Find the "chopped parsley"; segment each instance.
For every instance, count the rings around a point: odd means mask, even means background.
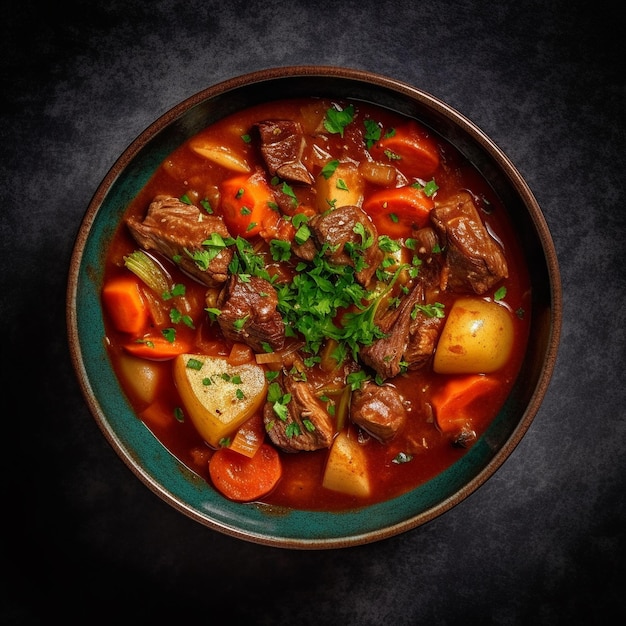
[[[436,303],[423,305],[417,304],[413,309],[411,313],[412,320],[416,318],[418,312],[420,312],[427,317],[432,318],[445,318],[444,304],[437,302]]]
[[[178,283],[175,283],[170,290],[166,291],[161,295],[164,300],[169,300],[175,297],[180,296],[184,296],[186,292],[186,288],[184,284]]]
[[[339,160],[334,160],[330,161],[324,165],[320,173],[325,179],[329,179],[333,174],[336,170],[339,165]]]
[[[201,270],[206,271],[208,268],[212,260],[216,257],[229,245],[233,242],[230,238],[224,239],[220,234],[213,232],[210,238],[202,242],[202,249],[191,251],[185,248],[185,251],[188,256],[193,259],[196,264]]]
[[[380,139],[382,130],[379,124],[374,121],[370,119],[364,119],[365,132],[364,139],[366,146],[368,150]]]
[[[271,382],[268,387],[267,397],[267,401],[272,404],[274,412],[282,421],[286,421],[288,416],[288,411],[287,406],[291,400],[291,394],[283,394],[282,389],[279,384],[275,382]]]
[[[168,342],[172,343],[175,341],[176,335],[176,330],[173,328],[166,328],[161,331],[161,332],[163,336]]]
[[[385,156],[391,161],[397,160],[401,160],[402,158],[401,156],[389,149],[385,149],[384,152]]]
[[[312,364],[318,361],[321,348],[330,338],[337,343],[333,356],[339,363],[349,354],[356,359],[361,346],[367,346],[386,335],[375,322],[377,310],[381,302],[388,302],[387,294],[401,272],[407,270],[413,278],[417,273],[420,261],[415,257],[412,265],[404,263],[387,272],[383,284],[371,291],[362,286],[356,279],[356,274],[367,267],[366,252],[370,246],[377,245],[388,254],[398,250],[400,245],[388,236],[380,236],[377,241],[361,223],[357,223],[353,230],[360,240],[344,243],[344,249],[353,264],[332,264],[326,256],[330,246],[324,244],[310,262],[293,260],[295,273],[290,282],[280,282],[269,274],[264,256],[256,251],[250,242],[242,237],[224,238],[215,233],[203,243],[203,249],[194,253],[195,262],[202,267],[227,246],[232,247],[235,253],[229,265],[229,271],[245,282],[253,275],[268,280],[276,290],[278,302],[277,308],[285,323],[285,332],[288,337],[297,337],[304,340],[305,359]],[[293,261],[289,242],[275,239],[268,244],[273,261]],[[291,218],[296,231],[295,240],[300,245],[310,238],[307,215],[297,214]],[[242,329],[248,319],[243,317],[233,323],[236,329]],[[219,309],[209,307],[205,309],[214,320],[219,314]],[[278,401],[273,409],[280,415],[285,407]],[[392,258],[388,268],[396,265]]]
[[[348,384],[353,392],[361,388],[362,384],[369,379],[369,375],[363,370],[359,370],[355,372],[349,373],[346,379],[347,384]]]
[[[338,134],[343,138],[345,127],[349,125],[353,120],[355,110],[354,105],[349,105],[343,110],[332,107],[328,109],[323,123],[325,128],[329,133]]]
[[[183,314],[176,308],[171,308],[169,314],[171,322],[175,324],[182,323],[192,329],[196,329],[192,319],[189,315]]]
[[[282,192],[290,198],[290,201],[293,207],[298,207],[298,200],[293,189],[290,185],[283,181],[282,188]]]
[[[278,309],[284,320],[287,335],[296,337],[299,332],[305,342],[303,351],[316,356],[327,340],[332,339],[338,343],[332,355],[340,362],[348,352],[356,359],[361,346],[367,346],[386,335],[375,322],[377,309],[406,265],[399,266],[387,285],[375,291],[369,291],[356,281],[355,273],[363,262],[363,250],[376,243],[373,237],[360,223],[353,230],[361,236],[361,243],[346,244],[345,249],[354,261],[355,267],[348,265],[335,265],[329,262],[325,255],[328,246],[323,247],[309,264],[302,262],[295,267],[297,272],[290,283],[276,285],[278,300]]]
[[[189,358],[186,364],[186,368],[192,369],[198,371],[202,368],[204,364],[203,361],[193,358]]]
[[[439,188],[434,179],[423,185],[418,182],[414,183],[410,186],[422,191],[427,197],[432,197]]]

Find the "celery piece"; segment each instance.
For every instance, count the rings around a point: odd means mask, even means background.
[[[164,270],[149,256],[141,250],[136,250],[124,258],[125,267],[131,271],[149,287],[153,291],[160,296],[169,291],[170,285],[170,281]]]

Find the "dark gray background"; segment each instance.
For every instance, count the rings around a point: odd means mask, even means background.
[[[509,2],[423,0],[304,2],[128,1],[40,3],[10,0],[4,6],[0,29],[1,106],[0,145],[2,280],[1,293],[3,510],[1,624],[74,623],[214,623],[219,610],[231,624],[606,624],[609,615],[626,616],[626,400],[624,374],[626,272],[624,268],[625,87],[622,20],[600,2],[528,0]],[[432,93],[471,119],[503,148],[527,180],[545,213],[560,259],[564,292],[564,323],[557,367],[544,404],[521,444],[494,477],[456,508],[421,528],[378,543],[341,550],[293,552],[239,541],[212,531],[174,511],[139,482],[104,440],[83,400],[70,363],[65,330],[65,286],[73,240],[92,194],[117,157],[146,126],[180,101],[221,80],[268,67],[306,64],[342,65],[386,74]]]

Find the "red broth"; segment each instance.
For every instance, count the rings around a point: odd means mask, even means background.
[[[200,207],[200,200],[208,198],[216,214],[220,215],[220,200],[216,190],[233,172],[197,153],[193,148],[208,142],[229,147],[254,167],[266,168],[255,141],[247,141],[256,122],[271,119],[299,120],[308,139],[303,159],[314,176],[318,178],[325,159],[334,158],[349,159],[358,164],[369,158],[364,140],[363,119],[374,120],[384,130],[403,127],[408,120],[393,112],[360,102],[338,102],[312,98],[271,102],[243,110],[211,125],[169,155],[127,209],[125,216],[143,217],[152,199],[162,194],[186,199]],[[460,459],[469,448],[452,443],[449,435],[440,430],[431,403],[432,395],[454,376],[434,373],[431,358],[423,368],[398,375],[390,381],[406,401],[408,417],[402,430],[388,443],[382,443],[348,421],[346,427],[365,453],[371,489],[369,495],[361,498],[322,487],[322,479],[329,449],[281,454],[283,473],[278,485],[260,501],[272,505],[315,510],[344,510],[388,500],[421,485]],[[513,350],[504,366],[489,375],[499,383],[496,390],[471,406],[471,426],[478,439],[497,415],[511,389],[524,357],[530,320],[530,283],[518,242],[501,201],[476,169],[450,144],[430,132],[430,141],[435,141],[440,161],[431,177],[438,187],[433,199],[439,204],[464,189],[480,200],[481,219],[493,237],[503,245],[509,276],[479,297],[492,301],[497,288],[507,289],[502,304],[511,310],[515,328]],[[108,351],[122,386],[137,415],[170,452],[205,481],[211,483],[207,464],[216,451],[204,442],[185,412],[173,378],[171,360],[147,362],[158,382],[156,396],[146,400],[124,371],[129,334],[117,330],[104,306]],[[184,284],[195,328],[177,324],[177,338],[188,340],[190,353],[228,355],[232,346],[204,310],[206,287],[178,269],[174,263],[160,258],[175,282]],[[107,252],[104,283],[129,272],[123,258],[138,248],[124,221],[118,228]],[[328,132],[320,125],[326,111],[336,105],[343,109],[352,104],[356,113],[342,135]],[[316,200],[310,186],[293,184],[299,208],[315,206]],[[435,299],[448,309],[461,294],[438,290]],[[382,188],[366,180],[363,187],[364,200]],[[420,178],[409,174],[404,176],[410,184]],[[311,370],[311,381],[321,375]],[[387,164],[395,165],[391,152]],[[254,243],[261,240],[258,235],[250,240]],[[398,464],[398,458],[411,459]],[[292,265],[285,274],[294,273]]]

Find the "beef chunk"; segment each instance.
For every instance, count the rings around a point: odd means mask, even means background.
[[[357,206],[343,206],[315,216],[309,221],[309,225],[320,247],[328,243],[327,256],[331,262],[337,265],[349,265],[355,268],[355,277],[360,284],[367,286],[383,258],[383,254],[377,243],[378,235],[376,228],[367,214]],[[368,238],[373,241],[372,245],[357,253],[358,262],[350,255],[347,244],[351,244],[360,247],[362,243],[362,237],[353,231],[357,224],[363,225]]]
[[[251,347],[257,352],[264,352],[264,344],[268,344],[276,351],[283,347],[285,336],[284,322],[277,308],[277,295],[273,286],[265,279],[253,276],[244,282],[239,275],[233,274],[224,286],[217,299],[217,306],[221,312],[217,319],[219,325],[225,337],[231,340],[245,343]]]
[[[396,388],[390,385],[384,385],[380,386],[371,381],[366,381],[361,388],[353,393],[350,409],[350,416],[352,421],[379,441],[385,443],[393,439],[406,422],[407,413],[400,394]]]
[[[508,268],[503,251],[498,243],[491,237],[482,221],[469,193],[461,192],[449,201],[437,205],[431,212],[431,221],[446,249],[446,258],[442,276],[442,288],[458,292],[473,292],[483,294],[499,281],[508,276]]]
[[[433,251],[439,244],[438,238],[432,227],[426,226],[415,231],[414,232],[413,237],[416,241],[416,251],[421,258],[429,258],[433,256]]]
[[[429,316],[419,310],[411,321],[409,327],[409,336],[404,355],[404,360],[408,365],[408,369],[413,370],[418,369],[426,364],[433,355],[438,340],[445,321],[443,318]]]
[[[324,406],[314,393],[310,383],[296,380],[291,376],[285,376],[282,382],[283,391],[292,396],[287,406],[287,416],[285,420],[281,419],[274,410],[272,403],[268,402],[264,405],[263,415],[265,427],[271,441],[278,447],[286,452],[311,451],[330,447],[334,436],[334,425]],[[287,431],[295,430],[294,423],[299,432],[293,433]]]
[[[411,320],[411,314],[415,304],[420,303],[423,297],[423,289],[419,282],[408,294],[402,298],[398,307],[387,311],[375,322],[386,335],[376,340],[371,345],[360,347],[359,357],[363,363],[373,368],[380,377],[384,380],[395,377],[401,370],[401,363],[404,359],[410,335]]]
[[[306,261],[311,262],[316,256],[318,252],[316,244],[312,238],[308,238],[303,244],[299,244],[294,241],[291,246],[292,251],[297,257]]]
[[[272,174],[289,181],[310,184],[314,181],[313,177],[304,164],[302,160],[303,151],[305,146],[305,139],[301,126],[298,122],[289,120],[268,120],[256,124],[261,138],[261,152],[264,158],[268,171]]]
[[[434,250],[441,248],[439,239],[434,229],[430,226],[426,226],[415,231],[412,237],[415,241],[414,251],[421,262],[419,270],[420,281],[426,285],[438,285],[440,281],[440,275],[442,264],[442,255]]]
[[[171,260],[178,259],[177,264],[185,271],[209,287],[214,287],[225,282],[228,276],[228,267],[233,255],[232,249],[225,248],[209,262],[206,269],[199,267],[186,251],[192,253],[206,250],[202,245],[203,241],[210,238],[214,232],[225,238],[229,237],[228,231],[221,217],[203,213],[197,207],[185,203],[174,197],[166,196],[157,196],[150,204],[145,218],[141,221],[131,216],[127,221],[127,225],[133,237],[144,250],[155,250]]]

